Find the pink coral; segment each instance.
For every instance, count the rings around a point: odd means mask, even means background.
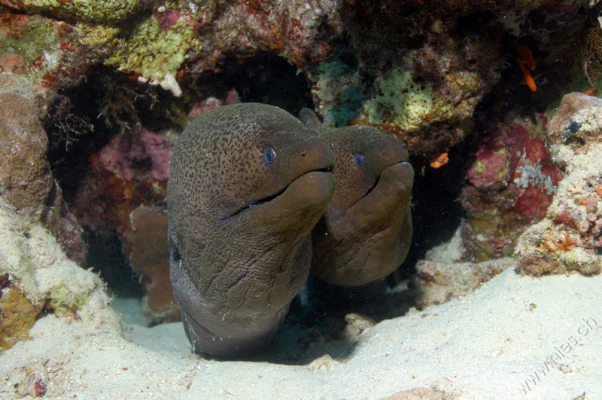
[[[150,177],[155,180],[162,181],[167,179],[169,171],[169,162],[171,155],[171,146],[165,137],[156,133],[151,132],[139,126],[131,132],[119,135],[113,138],[108,145],[103,148],[100,153],[100,159],[105,169],[122,179],[131,180],[139,173],[150,173]],[[150,166],[145,168],[144,165]]]

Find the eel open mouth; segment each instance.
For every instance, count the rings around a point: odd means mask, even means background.
[[[316,172],[332,173],[333,169],[332,167],[324,167],[326,168],[317,169],[308,171],[297,177],[291,182],[282,189],[276,193],[260,199],[257,201],[244,206],[237,210],[232,214],[222,219],[234,217],[252,208],[266,204],[270,202],[278,197],[284,193],[294,182],[311,173]]]

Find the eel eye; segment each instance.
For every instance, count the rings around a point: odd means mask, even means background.
[[[276,157],[276,151],[270,146],[269,146],[265,148],[263,152],[264,157],[264,161],[268,164],[272,164],[275,161]]]
[[[364,161],[364,156],[361,154],[357,153],[353,155],[353,158],[355,165],[360,166],[362,166]]]

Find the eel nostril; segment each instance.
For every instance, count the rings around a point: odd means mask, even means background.
[[[385,151],[383,148],[382,153],[383,156],[386,155],[386,149]]]
[[[304,157],[305,157],[306,153],[307,153],[306,150],[302,150],[301,152],[301,156]]]

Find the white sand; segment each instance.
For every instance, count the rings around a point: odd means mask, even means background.
[[[402,317],[382,322],[366,331],[351,355],[332,364],[330,370],[314,372],[304,365],[284,365],[266,362],[228,362],[206,361],[188,353],[188,344],[179,323],[147,328],[133,326],[127,334],[134,342],[127,342],[110,322],[101,325],[81,322],[70,323],[52,316],[41,318],[31,331],[32,340],[20,343],[2,355],[0,365],[0,398],[14,398],[16,384],[24,388],[30,376],[43,376],[48,387],[47,397],[88,399],[377,399],[419,386],[433,387],[462,399],[573,399],[586,391],[586,399],[602,399],[602,318],[602,276],[586,277],[578,275],[535,278],[519,276],[510,268],[469,296],[430,308],[424,313],[412,311]],[[565,343],[578,341],[569,352]],[[567,355],[552,356],[563,348]]]

